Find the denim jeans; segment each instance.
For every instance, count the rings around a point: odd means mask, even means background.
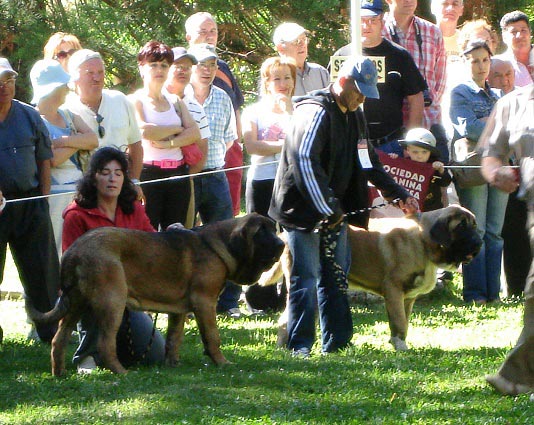
[[[194,181],[195,189],[195,209],[200,215],[203,224],[207,224],[233,218],[233,210],[227,177],[223,171],[219,172],[195,177]],[[238,307],[238,303],[242,288],[233,282],[227,281],[224,288],[219,297],[217,311],[222,312]]]
[[[508,198],[508,194],[486,184],[467,188],[456,187],[461,205],[467,208],[476,216],[479,235],[483,242],[480,252],[469,264],[463,266],[463,297],[465,302],[478,301],[492,301],[499,298],[500,286],[501,263],[503,247],[503,240],[501,235]]]
[[[328,263],[322,261],[320,253],[320,234],[292,229],[286,229],[288,237],[288,245],[293,258],[289,292],[288,329],[289,336],[288,349],[297,350],[305,347],[311,349],[315,339],[315,312],[318,306],[319,311],[323,352],[333,352],[346,347],[349,343],[353,333],[352,320],[347,295],[340,290]],[[350,266],[350,249],[347,243],[347,225],[343,224],[335,251],[335,260],[347,274]]]

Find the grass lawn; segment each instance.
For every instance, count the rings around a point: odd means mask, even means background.
[[[477,307],[462,305],[457,282],[450,287],[431,294],[416,303],[408,338],[409,352],[395,353],[388,343],[388,328],[383,302],[353,303],[354,346],[340,354],[321,356],[316,346],[310,360],[294,359],[284,350],[275,348],[277,313],[256,319],[219,319],[224,354],[234,365],[216,369],[203,354],[197,328],[194,322],[187,325],[180,366],[174,369],[164,367],[135,369],[123,377],[105,371],[79,377],[71,364],[65,378],[58,379],[51,376],[48,345],[26,341],[27,326],[21,301],[5,300],[0,302],[0,321],[5,333],[4,345],[0,347],[0,424],[104,424],[113,423],[136,424],[426,424],[534,424],[534,403],[529,396],[502,397],[485,384],[484,375],[495,371],[519,335],[523,302],[514,299],[495,306]],[[158,326],[165,326],[165,319],[160,314]],[[70,344],[68,356],[72,356],[75,345]]]

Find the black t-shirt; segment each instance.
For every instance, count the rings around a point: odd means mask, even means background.
[[[397,130],[403,126],[403,116],[402,109],[403,101],[406,96],[417,94],[426,88],[426,84],[410,54],[406,49],[384,38],[380,45],[372,48],[361,48],[364,56],[385,57],[385,82],[379,82],[377,86],[381,99],[366,98],[364,105],[364,111],[368,126],[371,139],[381,138]],[[338,50],[334,56],[350,56],[350,45],[346,45]]]

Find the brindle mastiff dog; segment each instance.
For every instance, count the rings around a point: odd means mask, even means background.
[[[40,313],[29,307],[30,317],[37,322],[61,320],[51,348],[52,372],[56,377],[65,373],[65,349],[71,334],[84,310],[91,306],[99,328],[98,350],[105,367],[116,373],[126,373],[125,369],[118,360],[116,352],[116,337],[125,307],[140,310],[169,313],[166,347],[166,363],[175,366],[179,359],[178,351],[183,339],[184,322],[187,312],[194,313],[206,352],[217,366],[228,363],[220,349],[220,338],[216,323],[216,305],[218,297],[227,279],[243,285],[255,283],[262,272],[270,268],[280,257],[284,244],[276,235],[274,221],[257,214],[251,214],[244,217],[218,222],[194,230],[170,230],[160,233],[153,233],[109,227],[95,229],[81,236],[63,256],[61,272],[62,293],[55,308],[47,313]]]
[[[369,231],[350,226],[348,235],[351,248],[351,265],[348,278],[350,287],[367,291],[384,297],[388,316],[391,335],[390,342],[396,350],[407,350],[406,339],[410,314],[417,296],[430,292],[435,287],[437,268],[455,271],[461,263],[468,263],[478,252],[482,242],[477,232],[475,217],[470,211],[456,204],[449,207],[421,214],[420,219],[412,218],[388,218],[371,220]],[[258,284],[263,285],[274,284],[284,273],[287,283],[291,266],[290,251],[286,248],[279,262],[270,270],[262,275]],[[287,308],[279,322],[278,346],[284,346],[287,342]]]

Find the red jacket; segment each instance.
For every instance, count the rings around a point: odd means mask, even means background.
[[[144,206],[140,202],[136,202],[134,206],[134,212],[131,214],[125,214],[119,206],[117,206],[115,222],[111,221],[104,213],[97,208],[90,209],[82,208],[73,201],[65,210],[63,213],[64,224],[63,222],[62,248],[65,252],[75,240],[89,230],[100,227],[115,227],[133,229],[151,232],[155,232],[145,212]]]

